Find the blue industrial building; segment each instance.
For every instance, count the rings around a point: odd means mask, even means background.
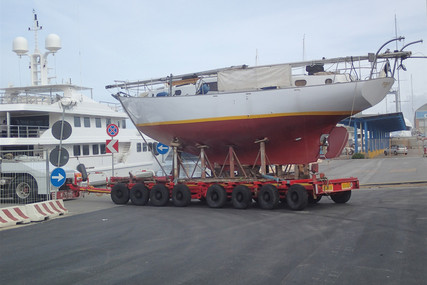
[[[377,115],[366,115],[362,114],[350,117],[340,122],[340,123],[354,128],[354,143],[355,153],[362,152],[368,155],[369,157],[377,155],[382,152],[385,148],[389,147],[390,139],[390,132],[405,130],[407,129],[403,115],[400,111],[399,113],[393,113]]]

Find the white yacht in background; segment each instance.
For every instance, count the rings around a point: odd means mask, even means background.
[[[28,50],[28,41],[22,37],[15,38],[13,42],[13,51],[20,56],[26,55],[30,57],[31,86],[0,88],[0,122],[1,126],[0,143],[0,156],[10,158],[19,156],[21,159],[39,157],[46,160],[46,155],[59,145],[59,140],[55,139],[51,129],[54,123],[63,119],[71,125],[72,129],[70,137],[62,141],[62,147],[68,151],[69,159],[65,167],[69,169],[76,169],[77,165],[81,163],[85,165],[91,185],[104,184],[109,176],[129,176],[129,172],[135,176],[145,175],[155,173],[160,170],[158,162],[163,162],[167,154],[161,156],[157,151],[158,142],[146,137],[142,138],[136,129],[127,129],[126,122],[128,116],[120,110],[119,104],[95,102],[92,98],[92,89],[69,84],[51,84],[48,76],[47,55],[56,53],[61,47],[60,38],[54,34],[49,34],[45,40],[47,50],[44,54],[39,51],[36,40],[34,53],[27,55]],[[119,133],[113,138],[118,140],[118,154],[106,153],[106,140],[111,139],[105,129],[110,124],[114,124],[119,127]],[[35,33],[40,30],[36,14],[34,12],[34,26],[31,30]],[[56,168],[51,164],[50,169]]]

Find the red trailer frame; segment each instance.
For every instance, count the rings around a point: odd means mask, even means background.
[[[78,197],[81,191],[100,193],[110,193],[114,204],[126,204],[130,201],[136,205],[147,205],[150,201],[153,206],[164,206],[168,204],[170,199],[175,206],[181,207],[190,205],[192,199],[206,200],[209,207],[220,208],[224,206],[227,201],[231,201],[234,207],[240,209],[245,209],[252,206],[254,199],[262,209],[275,209],[280,202],[285,202],[293,210],[302,210],[310,203],[316,203],[324,196],[329,196],[335,203],[345,203],[350,199],[352,189],[359,189],[359,181],[355,177],[328,180],[322,173],[317,174],[317,167],[312,167],[311,175],[304,174],[307,178],[298,179],[292,178],[287,179],[266,175],[265,150],[264,141],[260,140],[260,146],[261,158],[265,160],[261,163],[260,174],[255,177],[249,177],[238,161],[233,149],[229,149],[230,159],[227,168],[229,170],[228,177],[224,178],[215,177],[206,178],[206,168],[212,169],[207,158],[204,153],[204,147],[200,148],[202,174],[200,178],[174,179],[174,177],[179,177],[179,167],[180,159],[174,146],[174,176],[170,177],[153,177],[149,178],[127,177],[111,177],[106,188],[97,188],[90,186],[80,186],[82,178],[76,177],[73,183],[66,184],[66,189],[57,195],[65,197]],[[236,178],[234,162],[244,175]]]

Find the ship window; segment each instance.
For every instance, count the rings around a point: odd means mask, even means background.
[[[102,154],[106,154],[106,145],[104,144],[100,144],[101,155]]]
[[[125,129],[126,129],[126,120],[123,120],[122,123],[122,128]]]
[[[93,145],[92,146],[92,151],[93,155],[98,155],[99,153],[99,145],[95,144]]]
[[[325,84],[332,84],[332,79],[329,78],[325,80]]]
[[[118,120],[117,125],[120,129],[120,120]]]
[[[136,147],[137,145],[137,152],[141,152],[142,150],[142,144],[141,143],[137,143]]]
[[[153,150],[155,155],[159,155],[157,148],[158,143],[156,142],[154,143],[153,144]]]
[[[83,155],[89,155],[89,145],[83,145]]]
[[[307,82],[306,80],[296,80],[295,82],[295,86],[301,87],[302,86],[306,86]]]
[[[81,127],[81,122],[80,117],[76,116],[74,118],[74,127]]]
[[[90,117],[84,117],[84,127],[90,127]]]
[[[148,143],[148,150],[156,155],[158,155],[157,147],[157,143],[156,142],[154,143],[150,143],[152,142]]]
[[[95,118],[96,128],[101,128],[101,118]]]
[[[80,156],[81,154],[80,149],[80,145],[74,145],[73,148],[73,152],[74,156]]]
[[[218,91],[218,83],[216,82],[211,82],[207,83],[209,86],[209,90],[212,91]]]
[[[143,143],[143,152],[147,152],[147,144],[145,143]]]
[[[111,125],[111,118],[107,118],[106,121],[106,125],[107,127],[110,123]]]

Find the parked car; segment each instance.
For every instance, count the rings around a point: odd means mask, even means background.
[[[391,147],[387,148],[384,150],[384,154],[387,156],[389,154],[395,154],[393,155],[403,154],[407,155],[408,151],[406,146],[398,145],[392,145]]]

